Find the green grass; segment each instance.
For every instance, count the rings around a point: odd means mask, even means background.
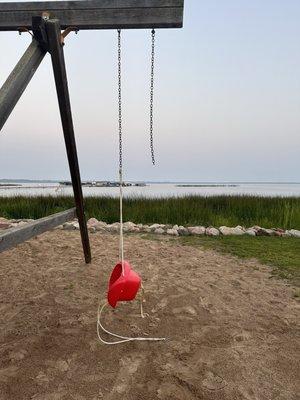
[[[188,237],[180,237],[180,242],[186,245],[198,246],[219,251],[225,253],[229,253],[235,256],[246,259],[254,258],[263,263],[274,267],[274,274],[291,281],[298,286],[300,286],[300,241],[298,238],[266,237],[240,237],[236,236],[216,237],[199,237],[192,236]]]
[[[272,198],[253,196],[215,196],[209,197],[188,196],[184,197],[158,198],[151,199],[139,197],[124,199],[124,219],[139,223],[152,223],[156,222],[165,224],[217,226],[225,225],[230,226],[242,225],[247,227],[257,225],[269,228],[275,227],[300,229],[300,197],[276,197]],[[0,215],[9,218],[38,218],[75,206],[72,196],[49,196],[31,197],[17,196],[15,197],[0,197]],[[95,217],[109,223],[119,220],[119,198],[106,197],[87,197],[85,201],[87,217]]]

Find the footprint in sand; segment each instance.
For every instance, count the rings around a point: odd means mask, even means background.
[[[172,311],[175,315],[178,315],[179,317],[191,319],[193,317],[197,316],[197,311],[191,306],[185,306],[181,307],[173,308]]]
[[[151,311],[154,313],[158,312],[160,310],[164,309],[168,304],[168,300],[165,298],[164,297],[161,301],[156,304],[156,305]]]
[[[49,383],[49,379],[46,374],[42,371],[41,370],[35,378],[36,383],[41,386],[43,386],[48,383]]]
[[[227,382],[221,377],[217,375],[210,371],[209,370],[206,374],[206,375],[202,382],[202,386],[206,389],[211,390],[220,390],[224,388],[227,384]]]
[[[233,336],[234,340],[237,342],[247,341],[247,340],[251,339],[251,335],[250,333],[246,331],[243,331],[238,333]]]
[[[16,362],[20,361],[25,358],[25,356],[29,353],[24,349],[22,349],[18,351],[13,351],[9,353],[9,358],[11,362]]]

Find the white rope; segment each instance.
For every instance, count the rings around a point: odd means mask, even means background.
[[[130,337],[124,336],[111,332],[104,327],[101,322],[101,316],[104,309],[107,305],[109,303],[105,302],[101,307],[101,303],[99,304],[97,318],[97,334],[99,339],[102,343],[110,345],[119,344],[132,341],[162,341],[166,340],[166,338],[162,338],[142,337]],[[102,331],[120,340],[110,342],[103,339],[100,334],[100,329],[101,327]]]
[[[119,193],[120,201],[119,206],[120,210],[120,221],[119,244],[119,259],[121,260],[122,270],[122,275],[125,276],[124,259],[124,251],[123,228],[123,171],[122,148],[122,117],[121,76],[121,32],[122,31],[118,30],[118,112],[119,116],[118,120],[119,126],[118,125],[119,137]],[[102,325],[101,320],[101,316],[104,309],[108,304],[106,301],[101,307],[100,303],[98,307],[97,318],[97,334],[99,339],[102,343],[110,345],[119,344],[132,341],[163,341],[167,339],[163,338],[135,337],[128,337],[119,335],[109,331]],[[100,334],[100,329],[107,334],[122,340],[118,340],[111,342],[107,341],[103,339]],[[142,319],[147,315],[143,313],[144,290],[142,285],[142,293],[141,308],[140,308]]]
[[[122,271],[122,275],[125,276],[124,261],[124,254],[123,231],[123,173],[122,168],[123,170],[122,143],[122,92],[121,69],[122,68],[121,61],[121,30],[118,30],[118,122],[119,144],[119,188],[120,196],[119,194],[120,200],[120,227],[119,250],[119,258],[121,261]]]
[[[123,230],[123,183],[122,174],[122,170],[120,167],[119,174],[119,181],[120,201],[120,228],[119,247],[119,257],[121,261],[122,269],[122,273],[123,277],[125,275],[124,264],[124,249]]]

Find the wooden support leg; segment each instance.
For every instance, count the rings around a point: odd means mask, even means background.
[[[37,40],[33,39],[33,40],[3,85],[0,90],[0,131],[14,108],[31,79],[46,54],[46,50],[42,49]]]
[[[48,41],[49,51],[51,55],[57,93],[63,130],[69,165],[74,193],[78,220],[79,221],[81,236],[85,259],[86,264],[91,262],[91,255],[89,239],[84,210],[82,188],[79,168],[77,154],[72,117],[70,101],[67,81],[67,77],[62,43],[61,38],[61,29],[59,21],[57,19],[54,19],[46,21],[46,29],[48,37]]]

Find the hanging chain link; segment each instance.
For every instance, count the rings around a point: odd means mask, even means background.
[[[152,164],[155,165],[155,156],[154,152],[153,135],[153,107],[154,87],[154,70],[155,50],[155,31],[154,28],[151,32],[151,39],[152,37],[151,44],[151,69],[150,90],[150,148],[151,154]]]
[[[123,163],[122,144],[122,97],[121,74],[121,30],[118,30],[118,121],[119,143],[119,169],[121,172]],[[153,111],[154,89],[154,72],[155,50],[155,32],[154,28],[151,32],[151,67],[150,90],[150,147],[152,164],[155,165],[155,158],[153,138]]]
[[[119,142],[119,169],[120,173],[122,170],[122,166],[123,162],[122,157],[123,159],[122,150],[122,100],[121,73],[121,30],[118,30],[118,122]]]

